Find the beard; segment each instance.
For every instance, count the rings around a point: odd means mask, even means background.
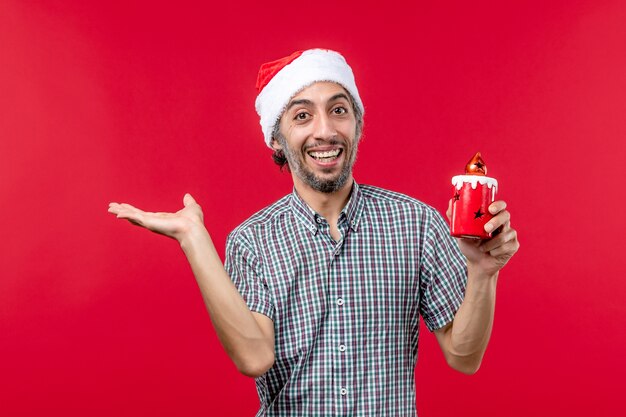
[[[299,157],[299,153],[288,146],[285,138],[281,132],[275,136],[282,148],[290,170],[306,184],[316,191],[324,193],[333,193],[343,188],[346,184],[351,175],[352,168],[356,160],[358,146],[358,138],[353,141],[354,147],[350,148],[350,153],[345,155],[344,159],[344,163],[339,173],[335,176],[331,178],[322,178],[318,176],[307,167],[303,159]],[[328,145],[343,145],[344,153],[347,148],[343,142],[332,138]]]

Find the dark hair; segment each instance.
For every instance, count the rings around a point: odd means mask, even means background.
[[[362,133],[363,127],[363,113],[359,107],[357,106],[355,101],[350,93],[346,91],[349,97],[356,120],[356,131],[355,137],[358,141]],[[277,150],[273,151],[272,158],[275,164],[278,165],[281,172],[284,168],[288,173],[290,170],[287,159],[282,149]],[[281,136],[280,129],[280,117],[275,124],[272,133],[272,140],[279,141],[279,136]]]
[[[288,172],[290,172],[289,164],[283,150],[281,149],[275,149],[272,154],[272,158],[275,164],[279,166],[281,172],[284,168]],[[272,135],[272,140],[278,140],[278,136],[280,133],[277,128],[280,124],[276,122],[274,131]]]

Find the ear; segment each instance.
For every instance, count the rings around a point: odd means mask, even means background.
[[[274,138],[272,138],[271,143],[271,147],[276,151],[282,150],[283,149],[279,141]]]

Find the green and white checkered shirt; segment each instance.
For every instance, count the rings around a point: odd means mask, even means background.
[[[355,182],[349,200],[338,221],[341,240],[333,241],[327,221],[315,212],[294,192],[252,216],[229,235],[227,243],[226,269],[250,309],[270,317],[275,325],[275,362],[272,368],[255,380],[261,407],[257,416],[416,416],[414,373],[417,357],[420,314],[430,330],[441,328],[452,320],[463,299],[467,276],[466,262],[441,215],[434,209],[408,196]]]

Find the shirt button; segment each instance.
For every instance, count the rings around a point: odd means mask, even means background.
[[[342,344],[342,345],[339,346],[339,351],[344,352],[346,350],[346,346]]]
[[[321,217],[316,217],[316,222],[319,224],[321,224],[323,221]]]
[[[340,306],[342,306],[344,304],[344,300],[342,298],[338,298],[336,301],[336,304]]]
[[[347,389],[343,388],[341,388],[340,393],[343,396],[347,395]]]

